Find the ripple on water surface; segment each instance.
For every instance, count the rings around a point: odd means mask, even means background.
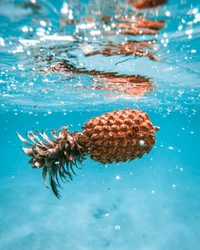
[[[152,108],[185,108],[199,103],[199,64],[197,56],[198,50],[199,29],[198,24],[200,20],[198,9],[184,2],[181,7],[175,3],[163,1],[120,1],[116,3],[112,1],[107,1],[101,4],[91,0],[86,2],[82,1],[80,6],[78,0],[70,4],[59,1],[53,4],[48,1],[40,1],[20,2],[4,1],[0,3],[0,14],[2,34],[0,41],[1,55],[3,59],[1,63],[0,98],[2,111],[14,109],[33,110],[36,106],[39,111],[50,111],[70,109],[75,110],[91,108],[95,110],[105,106],[116,108],[133,105]]]

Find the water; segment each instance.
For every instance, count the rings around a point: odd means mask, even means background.
[[[120,34],[121,30],[113,26],[117,23],[130,23],[122,18],[135,15],[126,1],[108,2],[104,3],[88,1],[69,1],[68,6],[61,1],[42,1],[25,6],[23,1],[0,1],[0,50],[1,54],[0,67],[0,128],[1,132],[0,205],[0,250],[51,249],[95,250],[102,249],[145,250],[198,250],[200,243],[199,237],[200,217],[200,199],[199,140],[200,136],[199,65],[199,25],[200,17],[198,1],[177,0],[155,9],[146,10],[141,12],[146,19],[165,20],[165,28],[159,30],[157,35],[134,35]],[[140,159],[127,163],[102,165],[89,159],[85,161],[82,169],[78,171],[72,182],[63,184],[60,200],[55,197],[49,189],[45,188],[41,175],[41,170],[32,169],[21,149],[22,144],[16,135],[16,130],[24,136],[29,130],[57,129],[62,125],[69,125],[70,131],[81,130],[81,126],[89,119],[105,112],[126,108],[138,108],[148,113],[154,125],[160,126],[160,130],[156,135],[156,143],[151,152]],[[130,49],[136,47],[144,56],[127,54]],[[141,84],[134,83],[137,75]],[[138,41],[144,41],[140,48],[138,49]]]

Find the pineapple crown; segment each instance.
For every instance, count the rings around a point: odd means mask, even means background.
[[[31,142],[30,142],[25,139],[18,133],[17,134],[19,138],[22,142],[31,148],[22,147],[23,152],[32,158],[29,161],[33,168],[43,168],[42,173],[43,181],[48,189],[50,184],[50,186],[53,192],[57,198],[61,198],[57,188],[61,188],[59,180],[60,179],[64,182],[73,179],[71,175],[75,174],[74,167],[78,168],[85,158],[84,152],[82,151],[82,147],[78,144],[77,139],[78,132],[76,130],[74,133],[70,134],[67,127],[62,126],[58,131],[52,130],[50,131],[53,138],[52,140],[46,135],[45,130],[41,133],[37,131],[33,131],[27,132],[27,136]],[[49,185],[46,179],[48,173],[49,179]]]

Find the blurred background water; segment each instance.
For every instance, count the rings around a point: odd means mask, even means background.
[[[199,235],[200,221],[200,171],[199,167],[200,111],[200,96],[199,25],[200,17],[198,1],[181,0],[171,1],[156,8],[139,10],[134,7],[134,1],[58,1],[49,0],[33,1],[0,0],[0,101],[1,162],[0,175],[0,249],[11,250],[41,249],[98,250],[103,249],[114,250],[198,250],[200,243]],[[30,130],[57,129],[63,125],[69,125],[70,131],[79,130],[88,119],[106,112],[126,108],[138,108],[148,113],[153,123],[161,128],[156,137],[157,142],[151,152],[140,159],[127,163],[112,164],[104,166],[89,159],[84,161],[84,165],[72,182],[64,184],[61,191],[62,199],[58,199],[44,186],[41,176],[41,169],[32,169],[21,149],[21,143],[16,135],[16,131],[23,135]],[[159,21],[153,24],[143,20]]]

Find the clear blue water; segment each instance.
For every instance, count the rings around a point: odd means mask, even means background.
[[[62,1],[36,1],[42,6],[37,8],[25,7],[22,1],[0,1],[0,125],[1,141],[0,150],[1,154],[0,181],[0,249],[7,250],[55,250],[59,249],[80,250],[120,250],[199,250],[200,242],[199,236],[200,220],[200,170],[199,166],[200,112],[200,63],[199,59],[200,43],[200,7],[197,1],[182,0],[172,1],[156,9],[141,12],[148,19],[166,19],[165,28],[159,31],[157,35],[119,35],[109,22],[105,28],[99,20],[101,14],[112,16],[119,14],[112,1],[100,4],[100,1],[70,1],[68,6],[77,22],[61,26],[62,18],[67,18],[69,13],[65,15],[66,7]],[[157,141],[151,152],[140,159],[127,163],[113,164],[103,166],[89,159],[85,161],[82,169],[78,171],[72,182],[63,184],[60,200],[55,197],[49,189],[45,188],[41,175],[41,169],[32,169],[21,149],[22,144],[16,135],[16,130],[24,136],[28,130],[58,129],[61,125],[69,125],[70,131],[81,130],[81,126],[89,119],[105,112],[127,107],[138,108],[148,113],[153,123],[161,128],[156,137]],[[92,87],[99,82],[98,75],[102,76],[103,72],[113,72],[124,77],[128,75],[140,75],[151,79],[155,84],[155,89],[141,96],[103,89],[96,89]],[[103,50],[109,42],[120,44],[128,40],[136,41],[155,40],[155,47],[152,53],[160,60],[154,62],[147,57],[128,56],[122,55],[107,56],[100,54],[89,56],[84,55],[90,51]],[[76,69],[69,72],[54,72],[48,68],[65,59],[70,66]],[[132,12],[125,1],[116,1],[120,8],[120,13],[113,22]],[[95,18],[94,26],[83,26],[87,17]],[[110,28],[114,33],[105,35],[103,31]],[[98,76],[88,72],[95,69]],[[52,56],[52,61],[47,60],[47,56]],[[80,68],[84,69],[86,73],[81,72]]]

